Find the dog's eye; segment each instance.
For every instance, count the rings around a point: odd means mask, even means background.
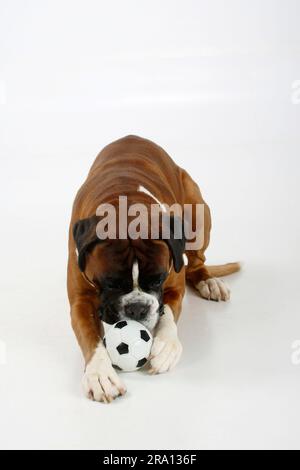
[[[166,277],[165,275],[161,275],[157,276],[151,277],[145,279],[141,281],[141,287],[143,287],[148,290],[154,290],[160,288],[164,281]]]
[[[110,290],[118,290],[123,288],[124,286],[124,281],[121,279],[106,279],[104,283],[105,288],[106,288]]]
[[[150,288],[156,288],[160,287],[163,281],[162,279],[158,279],[156,280],[150,281],[147,283]]]

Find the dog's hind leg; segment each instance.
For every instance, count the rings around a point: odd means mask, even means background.
[[[184,204],[192,204],[194,209],[197,204],[203,205],[201,228],[200,246],[193,250],[187,250],[186,253],[188,260],[188,264],[186,268],[186,280],[196,288],[202,297],[208,300],[223,301],[229,300],[230,296],[230,291],[226,284],[217,276],[224,276],[237,271],[241,268],[238,263],[232,263],[222,266],[214,266],[210,267],[205,265],[206,258],[205,253],[210,241],[211,223],[211,218],[209,206],[204,201],[198,186],[186,172],[182,169],[182,182],[184,190]],[[198,224],[196,218],[197,211],[193,209],[193,216],[192,225],[194,232]]]

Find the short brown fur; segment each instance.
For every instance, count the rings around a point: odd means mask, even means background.
[[[71,309],[72,325],[84,356],[86,363],[90,360],[103,334],[101,323],[96,313],[99,306],[99,297],[94,287],[87,282],[78,268],[72,229],[76,221],[95,215],[97,207],[101,204],[106,203],[117,204],[119,195],[127,195],[129,202],[142,202],[148,205],[154,201],[147,195],[137,191],[139,185],[145,186],[161,202],[170,205],[175,203],[184,204],[205,204],[204,239],[203,247],[197,251],[187,251],[188,261],[188,266],[177,273],[172,269],[164,285],[164,302],[171,306],[176,322],[181,312],[182,300],[184,295],[186,279],[194,285],[213,276],[225,275],[233,273],[239,269],[239,265],[234,263],[223,266],[205,267],[205,251],[209,243],[211,224],[211,218],[209,208],[203,199],[199,188],[186,171],[177,166],[163,149],[151,141],[135,136],[127,136],[108,145],[100,152],[91,168],[86,180],[78,192],[74,202],[69,232],[68,293]],[[91,280],[96,270],[106,270],[105,263],[105,257],[96,256],[92,264],[87,263],[86,274]],[[101,245],[97,245],[96,250],[102,251]],[[100,260],[96,267],[95,259]]]

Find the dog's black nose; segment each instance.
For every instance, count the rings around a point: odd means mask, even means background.
[[[148,306],[141,302],[134,302],[136,303],[132,303],[125,306],[125,313],[127,317],[136,320],[140,320],[145,318],[147,314],[148,310]]]

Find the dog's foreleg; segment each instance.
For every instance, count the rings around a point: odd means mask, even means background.
[[[126,391],[125,387],[112,366],[111,361],[103,344],[102,339],[103,331],[100,322],[97,322],[94,312],[95,308],[92,302],[80,299],[72,303],[71,311],[72,325],[85,359],[86,365],[82,383],[85,395],[90,398],[96,401],[108,403],[118,396],[123,395]]]
[[[164,307],[164,313],[161,317],[155,331],[154,339],[151,351],[149,373],[154,374],[163,373],[173,369],[179,360],[182,352],[182,346],[177,333],[177,326],[175,322],[173,311],[169,305],[165,304]]]

